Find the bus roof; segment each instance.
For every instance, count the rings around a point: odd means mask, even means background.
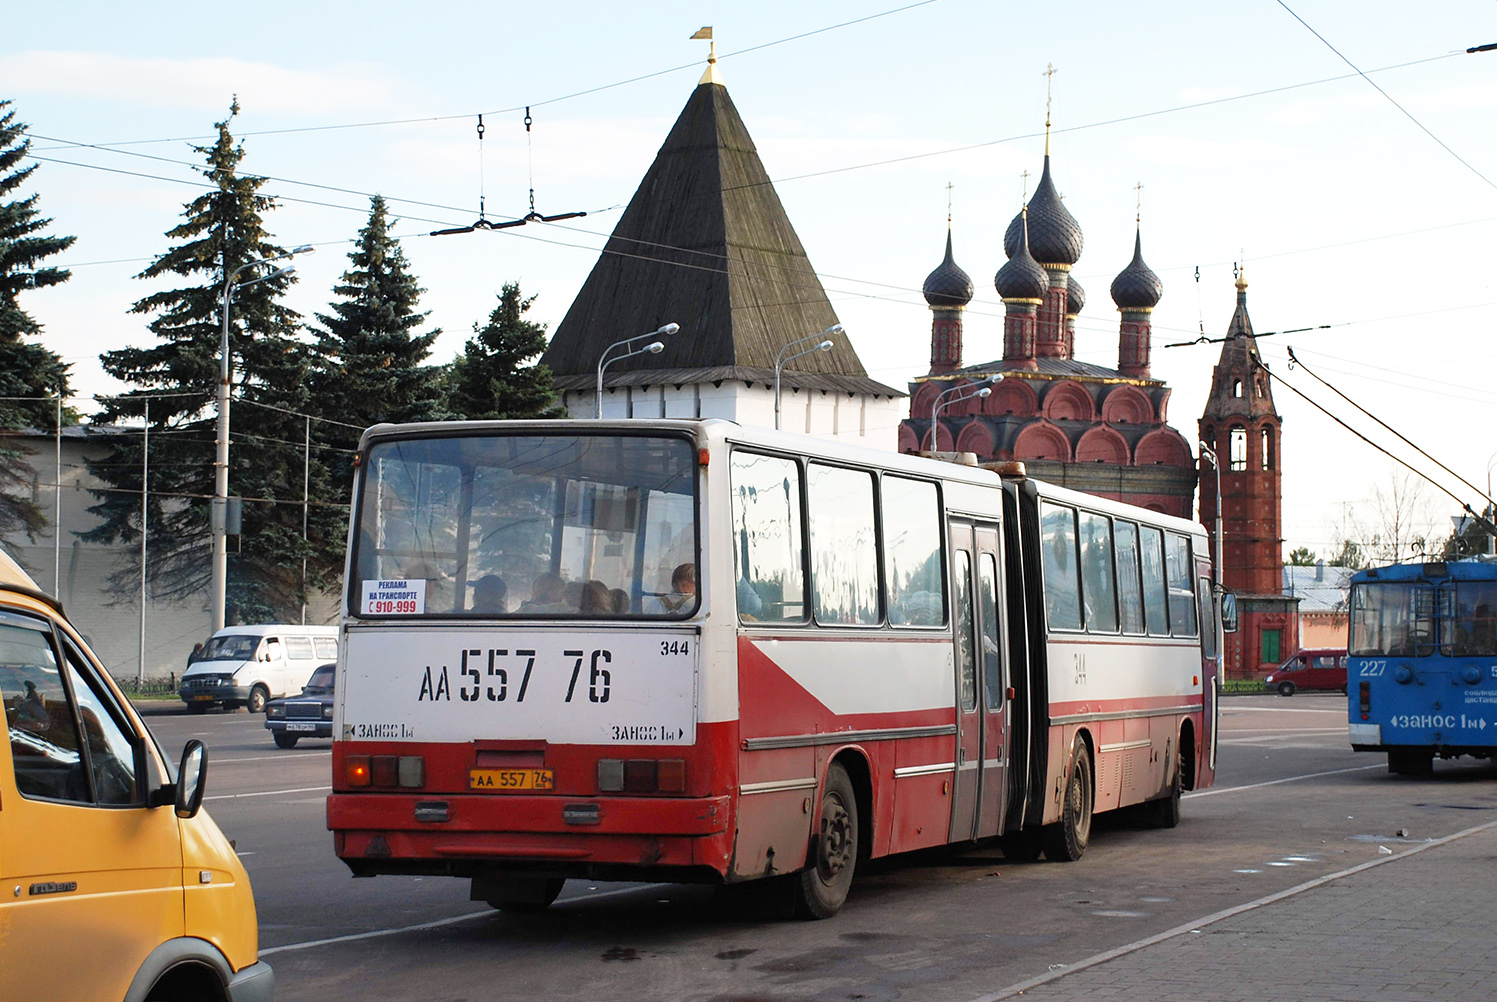
[[[1371,582],[1405,582],[1447,578],[1457,580],[1497,580],[1497,563],[1483,560],[1462,560],[1458,561],[1438,561],[1398,564],[1366,569],[1356,572],[1351,579],[1352,584]]]

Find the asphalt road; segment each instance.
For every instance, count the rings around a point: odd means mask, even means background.
[[[207,806],[242,855],[256,888],[263,957],[275,967],[282,1000],[421,1000],[425,1002],[489,999],[699,1000],[706,1002],[917,999],[968,1002],[1087,957],[1490,819],[1497,808],[1497,767],[1466,761],[1440,764],[1426,780],[1389,775],[1381,756],[1354,754],[1346,741],[1344,696],[1241,697],[1224,701],[1217,786],[1185,796],[1180,827],[1158,832],[1099,817],[1087,856],[1076,864],[1009,863],[995,847],[921,854],[881,862],[859,876],[847,905],[834,920],[815,922],[761,920],[724,904],[708,888],[569,882],[561,900],[542,916],[511,916],[467,900],[467,882],[436,877],[353,879],[333,855],[322,802],[328,787],[329,741],[305,741],[293,750],[277,750],[257,715],[151,715],[150,724],[171,754],[189,737],[202,737],[211,753]]]

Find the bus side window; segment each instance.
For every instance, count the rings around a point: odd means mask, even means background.
[[[808,468],[808,509],[814,616],[818,623],[830,625],[877,625],[880,621],[878,568],[872,475],[867,472],[812,463]]]
[[[1119,603],[1122,632],[1130,634],[1145,634],[1143,600],[1140,573],[1138,526],[1133,522],[1114,521],[1118,582]]]
[[[735,562],[739,616],[743,621],[800,622],[805,619],[805,577],[803,563],[800,467],[794,460],[734,451],[731,462]]]
[[[1173,636],[1193,637],[1197,635],[1197,626],[1191,555],[1189,537],[1171,532],[1166,534],[1167,547],[1166,561],[1171,631]]]
[[[1155,636],[1169,636],[1169,627],[1167,609],[1163,538],[1162,530],[1146,526],[1141,528],[1143,591],[1147,634]]]
[[[1079,579],[1077,567],[1075,512],[1074,508],[1041,503],[1041,550],[1043,566],[1043,582],[1048,625],[1052,629],[1080,630],[1082,626]]]
[[[1110,520],[1105,516],[1081,510],[1079,514],[1079,530],[1082,588],[1086,627],[1089,632],[1116,633],[1118,628],[1113,560],[1113,550]]]
[[[881,482],[881,510],[884,546],[885,600],[891,626],[939,626],[945,623],[945,606],[942,582],[941,513],[935,484],[886,475]]]

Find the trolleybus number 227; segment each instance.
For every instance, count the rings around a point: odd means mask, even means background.
[[[450,680],[448,666],[425,666],[417,701],[451,701],[454,690],[460,700],[466,702],[482,701],[503,702],[508,700],[512,691],[517,703],[525,700],[537,662],[537,652],[533,649],[474,649],[461,650],[459,678],[455,690]],[[569,678],[563,703],[571,703],[575,696],[580,698],[579,683],[583,678],[583,665],[586,660],[590,666],[586,679],[586,694],[590,703],[607,703],[612,689],[612,671],[607,667],[613,660],[612,652],[604,648],[589,652],[582,650],[563,650],[562,655],[571,661]],[[523,668],[517,665],[502,666],[499,659],[524,659]],[[511,668],[518,677],[518,684],[512,684]]]

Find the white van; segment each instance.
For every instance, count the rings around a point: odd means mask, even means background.
[[[178,690],[190,712],[199,713],[219,704],[230,710],[245,705],[252,712],[261,712],[268,699],[301,691],[317,666],[337,661],[337,631],[336,627],[277,624],[230,626],[213,635],[196,662],[187,667]]]

